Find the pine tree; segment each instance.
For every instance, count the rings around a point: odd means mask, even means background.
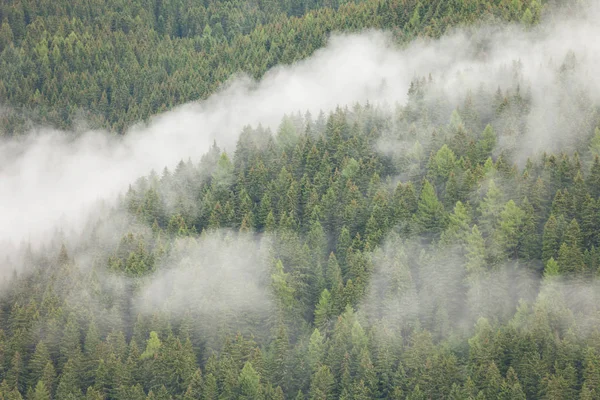
[[[503,206],[502,195],[500,191],[493,180],[490,180],[488,186],[488,190],[482,202],[480,203],[479,210],[481,217],[479,221],[479,225],[482,231],[485,236],[490,236],[497,227],[498,227],[499,219]]]
[[[260,378],[259,374],[255,371],[250,362],[246,362],[242,370],[241,371],[238,379],[240,390],[239,399],[255,399],[259,400],[263,398],[262,389],[260,382]]]
[[[573,208],[572,199],[570,194],[567,189],[557,191],[555,196],[552,202],[552,213],[558,217],[563,217],[567,220],[573,216]]]
[[[471,219],[467,209],[461,201],[458,201],[454,207],[453,213],[448,216],[448,225],[446,229],[441,235],[440,242],[445,245],[452,245],[457,244],[464,247],[466,244],[466,236],[469,234],[470,230]]]
[[[46,387],[43,381],[40,380],[36,385],[32,396],[31,397],[32,400],[50,400],[51,398],[49,390]]]
[[[172,400],[172,398],[167,389],[163,384],[155,393],[151,392],[150,392],[148,396],[150,399],[150,393],[154,393],[153,394],[152,398],[156,400]]]
[[[600,156],[600,127],[596,127],[594,131],[594,135],[591,141],[589,148],[593,155],[596,157]]]
[[[481,136],[481,139],[477,142],[478,152],[478,162],[480,163],[485,161],[490,156],[496,145],[497,137],[495,132],[491,125],[488,124],[485,128]]]
[[[585,269],[584,258],[582,253],[578,246],[574,245],[570,246],[563,242],[560,248],[558,253],[558,257],[557,261],[560,268],[561,273],[568,274],[573,274],[582,273]]]
[[[586,179],[586,183],[589,193],[593,199],[597,200],[600,195],[600,156],[595,154],[593,164],[588,175]]]
[[[551,277],[558,276],[560,273],[560,268],[558,264],[554,259],[555,258],[550,258],[546,264],[544,270],[544,279],[547,280],[551,278]]]
[[[331,294],[327,289],[324,289],[317,304],[315,308],[314,317],[314,323],[316,327],[326,332],[328,331],[330,323],[330,319],[334,316],[334,306]]]
[[[93,389],[99,393],[103,395],[107,394],[112,390],[111,383],[112,373],[111,375],[110,367],[106,365],[105,361],[102,359],[100,359],[95,373],[94,381],[94,385]]]
[[[75,359],[69,359],[65,365],[59,379],[59,382],[56,391],[56,398],[65,399],[81,399],[84,397],[80,387],[79,364],[79,360]]]
[[[564,243],[570,246],[581,248],[582,244],[583,244],[582,239],[581,231],[578,223],[576,219],[572,219],[564,234],[563,239]]]
[[[475,331],[473,337],[468,340],[469,348],[469,369],[475,383],[479,385],[483,383],[487,378],[488,370],[490,366],[494,362],[496,355],[496,347],[494,342],[493,331],[489,321],[485,318],[479,318],[475,326]]]
[[[427,399],[427,397],[423,391],[421,390],[419,385],[416,385],[412,391],[406,398],[406,400],[423,400]]]
[[[290,346],[287,328],[281,320],[277,326],[275,338],[273,345],[272,354],[270,362],[271,368],[271,382],[275,385],[280,386],[286,390],[290,383],[290,372],[289,368],[290,356]]]
[[[466,249],[467,253],[467,261],[465,268],[469,278],[476,279],[480,278],[486,267],[485,254],[485,243],[477,225],[474,225],[470,233],[467,237],[467,245]]]
[[[549,218],[544,227],[543,239],[542,248],[542,260],[545,262],[549,260],[550,258],[557,257],[558,253],[559,243],[560,238],[559,236],[558,223],[553,213]]]
[[[499,371],[495,363],[496,362],[491,362],[487,368],[484,380],[480,384],[481,387],[486,398],[490,399],[499,398],[501,395],[502,384],[504,383]]]
[[[99,334],[95,322],[92,320],[89,325],[85,338],[83,348],[85,357],[83,361],[85,373],[84,384],[89,387],[92,383],[97,365],[100,340]]]
[[[159,348],[154,360],[152,371],[153,381],[159,390],[161,385],[165,387],[169,392],[176,393],[184,393],[190,383],[196,369],[196,361],[190,340],[188,339],[182,344],[180,340],[171,334]]]
[[[140,356],[141,360],[153,358],[157,355],[158,351],[162,344],[159,338],[157,333],[155,331],[151,331],[149,335],[149,339],[147,341],[146,348],[144,352]]]
[[[585,357],[583,365],[583,376],[584,384],[586,388],[591,394],[600,392],[600,358],[597,353],[595,349],[588,347],[585,351]]]
[[[56,373],[53,364],[49,360],[44,368],[41,380],[43,381],[51,396],[51,398],[53,394],[56,386]]]
[[[202,376],[201,370],[198,368],[192,377],[183,397],[184,400],[201,399],[203,395],[203,391],[204,383]]]
[[[313,375],[311,379],[311,385],[309,393],[309,400],[324,400],[332,398],[334,382],[334,378],[328,366],[321,366]]]
[[[315,328],[310,338],[309,343],[307,356],[310,369],[313,374],[321,367],[325,352],[325,338],[321,334],[318,328]]]
[[[430,180],[436,186],[440,185],[446,182],[451,172],[453,172],[456,166],[456,155],[448,146],[444,144],[431,160],[428,166],[428,172]]]
[[[362,398],[372,398],[377,397],[378,387],[378,381],[376,373],[370,357],[368,349],[364,348],[361,352],[359,360],[360,360],[357,372],[356,377],[361,383],[360,391]],[[353,391],[356,399],[357,391]]]
[[[13,42],[14,38],[13,32],[7,20],[5,20],[1,22],[0,27],[0,52],[1,52],[6,48],[10,46]]]
[[[521,243],[518,250],[518,256],[525,260],[540,259],[541,251],[541,245],[540,236],[538,233],[538,224],[539,226],[538,218],[532,205],[529,201],[527,197],[524,197],[521,208],[523,212],[523,224],[521,236]]]
[[[13,356],[10,363],[10,367],[6,375],[6,381],[8,384],[9,388],[14,389],[20,392],[24,391],[25,386],[24,365],[24,361],[21,356],[20,352],[16,351]]]
[[[205,379],[203,394],[202,400],[216,400],[218,397],[218,392],[217,381],[213,374],[208,374]]]
[[[419,232],[426,233],[431,233],[435,234],[444,229],[446,216],[444,208],[442,204],[438,199],[433,186],[425,179],[419,200],[417,210],[413,218],[417,226]]]
[[[511,200],[506,205],[500,215],[499,226],[497,232],[498,236],[497,243],[501,250],[501,252],[510,258],[518,258],[520,248],[522,241],[523,228],[525,216],[524,212]]]
[[[598,211],[598,203],[588,194],[583,202],[581,217],[581,234],[584,248],[590,248],[599,244],[598,237],[595,227],[600,223],[599,217],[600,215]]]
[[[104,400],[105,398],[104,394],[102,394],[102,392],[97,390],[92,387],[88,387],[85,398],[87,400]],[[142,400],[146,398],[145,394],[143,398],[142,396]]]
[[[28,374],[28,387],[34,387],[41,380],[47,363],[50,362],[50,356],[47,347],[43,341],[39,341],[37,345],[34,353],[28,364],[29,373]]]
[[[513,368],[509,367],[506,374],[506,377],[502,385],[500,395],[500,399],[505,400],[509,400],[513,399],[518,400],[525,400],[526,397],[519,382],[516,374]]]

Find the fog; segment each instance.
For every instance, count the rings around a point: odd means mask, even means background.
[[[425,77],[433,83],[426,88],[423,101],[444,106],[439,112],[447,125],[453,110],[462,106],[466,96],[472,96],[474,104],[482,100],[477,93],[518,90],[530,100],[530,109],[523,111],[522,120],[486,116],[499,134],[497,151],[511,149],[518,164],[542,151],[571,150],[591,133],[600,101],[600,42],[599,7],[594,7],[585,16],[559,21],[546,21],[528,30],[514,26],[488,26],[456,32],[437,40],[420,40],[399,47],[388,33],[373,31],[350,35],[334,35],[326,46],[304,61],[272,69],[259,81],[237,76],[209,99],[181,106],[130,128],[122,137],[101,131],[63,132],[41,126],[19,138],[0,139],[0,257],[10,253],[23,242],[40,249],[60,230],[69,248],[76,248],[81,231],[102,211],[110,208],[136,179],[188,159],[196,162],[214,143],[231,152],[243,127],[260,125],[275,130],[285,114],[308,111],[314,116],[341,107],[367,102],[385,107],[406,104],[413,79]],[[572,311],[560,310],[560,318],[579,318],[581,326],[594,326],[586,317],[597,311],[595,296],[597,283],[567,282],[543,282],[539,276],[528,275],[511,263],[481,278],[470,292],[465,292],[465,257],[447,257],[447,250],[413,244],[407,247],[408,258],[397,254],[399,246],[388,241],[374,257],[375,270],[369,294],[360,306],[372,322],[380,318],[400,329],[430,320],[432,325],[444,327],[434,334],[441,339],[470,329],[480,315],[499,321],[511,319],[520,299],[531,302],[519,312],[534,307],[539,287],[543,287],[540,296],[561,292],[569,301]],[[157,272],[143,280],[135,297],[127,300],[144,315],[162,311],[180,317],[193,308],[197,320],[210,327],[229,316],[257,313],[259,322],[273,308],[268,293],[268,264],[256,238],[242,237],[232,242],[221,235],[177,241],[169,256],[161,262]],[[110,223],[96,232],[106,247],[115,247],[124,231]],[[377,148],[391,154],[404,152],[415,144],[390,141]],[[74,302],[97,301],[93,294],[76,291],[70,295]],[[128,278],[112,277],[104,282],[116,288],[127,287]],[[79,266],[92,263],[93,255],[77,253]],[[474,307],[466,309],[457,306],[465,301]],[[402,285],[396,289],[389,287],[391,281]],[[417,254],[429,254],[417,261]]]
[[[161,269],[146,284],[136,300],[136,307],[146,314],[159,310],[181,315],[187,310],[199,315],[216,314],[222,317],[230,312],[267,314],[271,306],[269,297],[266,289],[270,278],[267,253],[265,244],[261,245],[261,240],[250,235],[218,232],[195,239],[191,238],[179,239],[167,258],[161,262]]]
[[[459,242],[448,245],[425,244],[418,240],[403,241],[393,232],[373,254],[374,271],[367,294],[357,308],[366,325],[382,324],[396,333],[401,334],[416,328],[424,328],[431,331],[436,340],[461,340],[471,336],[476,323],[481,318],[486,318],[494,327],[510,323],[513,327],[528,331],[535,329],[540,319],[549,318],[551,328],[562,335],[576,327],[571,333],[582,340],[598,333],[599,290],[600,282],[597,278],[551,276],[536,273],[531,267],[514,261],[494,265],[476,273],[467,270],[468,258]]]
[[[184,105],[131,128],[122,138],[98,131],[81,133],[63,132],[40,127],[20,138],[0,141],[0,240],[6,248],[25,240],[36,244],[57,226],[79,228],[100,199],[110,205],[137,177],[172,166],[182,159],[198,159],[214,141],[230,150],[243,126],[260,124],[275,129],[284,114],[309,110],[313,115],[352,103],[404,104],[412,78],[432,75],[435,83],[435,93],[444,95],[452,105],[458,106],[469,91],[475,92],[482,87],[493,90],[499,87],[505,90],[521,85],[521,90],[531,96],[532,106],[526,117],[524,135],[517,144],[523,158],[542,150],[567,147],[588,129],[582,122],[591,119],[579,106],[580,102],[597,104],[600,96],[600,41],[600,28],[596,22],[599,16],[598,7],[593,7],[585,16],[562,21],[546,21],[534,29],[526,30],[512,26],[480,28],[468,31],[460,31],[437,40],[419,40],[403,47],[396,46],[388,34],[374,31],[351,35],[334,35],[326,46],[311,57],[294,65],[274,68],[257,82],[245,77],[235,77],[208,100]],[[500,145],[511,142],[500,137]]]

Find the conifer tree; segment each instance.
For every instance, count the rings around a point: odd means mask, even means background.
[[[260,377],[256,371],[255,371],[250,362],[246,362],[240,373],[238,380],[240,389],[239,399],[255,399],[259,400],[263,398],[262,389],[260,382]]]
[[[56,391],[56,398],[67,399],[83,399],[83,394],[80,387],[79,364],[79,360],[71,358],[67,361],[59,378],[59,382]]]
[[[426,233],[439,233],[445,226],[445,221],[446,217],[444,208],[442,204],[438,199],[433,186],[426,180],[425,180],[418,203],[417,210],[413,218],[419,232]]]
[[[35,386],[35,388],[32,396],[31,397],[32,400],[49,400],[51,399],[50,394],[43,381],[40,380]]]
[[[32,357],[29,361],[28,366],[29,371],[28,376],[28,386],[33,387],[37,385],[37,384],[42,378],[46,364],[50,362],[50,356],[47,347],[43,341],[39,341],[37,345]],[[48,390],[47,386],[45,390]]]
[[[325,400],[331,398],[332,394],[333,394],[334,378],[328,366],[321,366],[313,375],[311,381],[311,385],[309,393],[309,400]]]
[[[554,215],[555,214],[551,214],[548,220],[544,226],[543,240],[542,247],[542,261],[546,262],[549,259],[557,256],[558,254],[559,240],[560,242],[558,223]]]

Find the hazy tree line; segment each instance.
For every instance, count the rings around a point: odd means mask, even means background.
[[[526,399],[592,399],[600,396],[600,341],[597,278],[600,261],[600,134],[598,112],[585,98],[576,99],[586,117],[572,146],[560,153],[517,159],[518,142],[528,128],[523,122],[531,103],[528,93],[517,85],[467,94],[456,109],[444,97],[430,102],[429,77],[413,81],[407,104],[390,108],[359,105],[320,115],[287,115],[275,133],[260,127],[243,129],[234,152],[226,153],[216,146],[200,160],[184,160],[174,169],[148,175],[131,186],[108,217],[91,222],[80,244],[64,245],[59,234],[50,248],[35,252],[25,247],[22,260],[5,260],[16,271],[0,300],[0,397],[7,399],[334,399]],[[265,277],[261,278],[270,307],[254,311],[233,307],[211,312],[191,297],[181,299],[176,287],[163,293],[163,303],[148,311],[134,301],[150,278],[172,268],[181,252],[213,237],[226,243],[252,236],[265,253]],[[387,143],[404,144],[401,152],[373,151]],[[106,231],[124,233],[115,241],[107,240]],[[183,261],[199,268],[202,260],[183,257]]]
[[[92,127],[122,132],[131,124],[183,103],[207,97],[235,73],[244,72],[257,79],[268,69],[278,64],[288,64],[305,57],[324,45],[330,33],[375,28],[391,30],[401,43],[418,36],[438,37],[450,27],[482,21],[490,22],[515,21],[532,24],[539,20],[543,2],[538,0],[462,0],[450,1],[386,0],[310,0],[198,1],[178,0],[94,1],[90,2],[10,0],[0,4],[0,101],[3,107],[0,113],[0,135],[15,135],[27,130],[32,123],[65,128],[76,127],[84,121]]]

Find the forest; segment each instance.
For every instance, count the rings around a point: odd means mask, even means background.
[[[275,65],[292,63],[308,56],[324,45],[331,32],[355,32],[370,28],[392,30],[400,41],[408,41],[417,36],[438,37],[450,28],[480,21],[522,21],[526,24],[536,23],[541,13],[540,1],[504,0],[500,1],[472,0],[463,1],[367,0],[252,0],[154,0],[73,2],[48,0],[6,0],[0,6],[0,99],[4,107],[0,115],[0,135],[17,135],[39,124],[71,129],[83,123],[87,126],[122,133],[133,123],[183,103],[206,98],[235,75],[242,73],[258,78]]]
[[[81,2],[10,0],[0,4],[0,192],[7,197],[22,187],[10,184],[14,166],[37,161],[16,149],[40,138],[39,128],[64,129],[69,139],[95,128],[117,141],[132,137],[131,125],[191,101],[201,104],[242,72],[259,80],[272,66],[291,68],[325,45],[330,34],[383,28],[407,59],[430,50],[438,58],[465,57],[455,61],[473,81],[453,73],[415,71],[399,101],[354,101],[315,114],[303,109],[280,115],[277,125],[245,125],[231,147],[216,142],[200,157],[148,171],[84,219],[80,230],[59,224],[43,242],[0,236],[0,292],[0,400],[246,399],[275,400],[450,399],[454,400],[599,399],[600,393],[600,104],[594,23],[600,15],[598,8],[533,0],[377,1],[229,1],[153,0]],[[529,49],[555,46],[561,58],[546,59]],[[517,59],[495,59],[505,46],[519,48]],[[436,44],[460,43],[466,48],[435,52]],[[573,14],[580,31],[556,22]],[[0,218],[29,210],[1,210]],[[75,214],[78,202],[65,196]]]

